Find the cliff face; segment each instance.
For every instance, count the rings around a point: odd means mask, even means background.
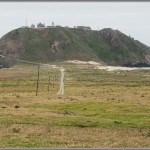
[[[132,38],[127,36],[119,31],[108,28],[98,31],[77,29],[71,28],[66,28],[58,27],[56,28],[19,28],[10,32],[2,37],[0,40],[0,54],[11,58],[29,60],[31,61],[42,62],[58,61],[75,59],[87,61],[91,60],[98,61],[102,61],[106,64],[111,65],[125,65],[150,64],[150,48],[147,46],[137,41]]]
[[[119,37],[120,32],[116,30],[112,30],[111,28],[108,28],[101,30],[102,37],[113,47],[117,47],[116,48],[120,46],[121,46],[121,41]]]
[[[114,60],[114,65],[116,65],[116,60],[118,59],[121,65],[128,66],[137,65],[138,67],[138,64],[149,65],[150,63],[150,48],[147,46],[138,41],[135,40],[129,36],[126,35],[117,30],[113,30],[109,28],[107,28],[100,31],[102,36],[111,47],[112,52],[110,53],[112,54],[114,53],[118,58]],[[112,61],[111,63],[113,63]]]

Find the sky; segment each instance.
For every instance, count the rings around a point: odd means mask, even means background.
[[[150,2],[91,2],[69,2],[64,2],[0,2],[0,38],[7,33],[15,29],[26,25],[26,19],[28,27],[32,24],[38,25],[36,24],[40,22],[43,23],[47,26],[52,25],[52,21],[56,25],[67,26],[71,27],[83,25],[81,26],[90,26],[94,30],[100,30],[104,28],[109,28],[116,29],[122,32],[127,35],[129,35],[136,40],[138,40],[147,45],[150,46]]]

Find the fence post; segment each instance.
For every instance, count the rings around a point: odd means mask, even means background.
[[[48,73],[49,77],[48,87],[48,91],[49,91],[50,81],[50,73]]]
[[[38,93],[39,80],[39,71],[40,65],[38,65],[38,71],[37,82],[36,93],[36,97]]]

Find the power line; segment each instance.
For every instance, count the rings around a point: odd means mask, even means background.
[[[0,55],[0,57],[6,58],[14,60],[21,62],[32,64],[38,65],[38,74],[37,83],[36,96],[37,96],[38,87],[39,73],[39,67],[40,65],[44,65],[54,68],[59,69],[61,72],[60,86],[60,90],[59,90],[58,94],[64,94],[64,82],[63,84],[64,76],[64,72],[63,74],[64,68],[58,67],[54,65],[51,65],[42,63],[38,63],[30,61],[27,61],[19,59],[15,59],[2,55]]]
[[[29,61],[22,60],[20,59],[16,59],[2,55],[0,55],[0,57],[6,58],[14,60],[21,62],[33,64],[40,65],[42,63],[38,63]],[[48,65],[47,63],[46,65]],[[44,65],[44,64],[43,63],[43,65]]]

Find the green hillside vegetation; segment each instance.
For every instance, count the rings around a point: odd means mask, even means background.
[[[9,56],[13,58],[19,58],[32,61],[41,62],[46,62],[68,60],[72,60],[76,59],[86,61],[90,60],[103,62],[108,65],[116,65],[139,64],[150,64],[150,48],[147,46],[120,32],[120,31],[107,28],[99,31],[78,29],[76,28],[69,28],[58,27],[54,28],[19,28],[10,32],[1,38],[0,43],[0,52],[1,54]]]

